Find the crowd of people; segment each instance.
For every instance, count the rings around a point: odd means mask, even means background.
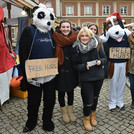
[[[58,71],[59,73],[54,80],[56,81],[55,86],[58,93],[58,100],[63,120],[63,122],[67,123],[71,122],[75,122],[77,119],[73,113],[74,90],[77,86],[81,86],[81,94],[83,105],[83,113],[84,117],[83,120],[83,124],[86,130],[91,131],[93,126],[97,126],[96,114],[96,110],[99,96],[104,79],[108,77],[108,69],[104,70],[107,64],[108,55],[106,55],[107,51],[105,51],[105,47],[100,38],[98,34],[98,26],[95,24],[91,24],[87,27],[80,28],[80,26],[78,30],[73,30],[71,26],[71,22],[68,20],[62,20],[59,24],[55,29],[53,33],[53,39],[56,44],[56,48],[54,56],[58,58]],[[134,88],[133,82],[134,80],[133,73],[131,70],[133,67],[133,56],[129,61],[129,71],[128,75],[130,79],[130,85],[132,100],[131,108],[134,108],[134,93],[133,86]],[[37,121],[37,117],[28,112],[28,116],[36,118],[33,124],[29,127],[27,122],[23,132],[28,132],[32,130],[36,125]],[[48,130],[47,128],[44,130],[50,131],[54,131],[54,123],[49,124]],[[52,107],[49,120],[52,122]],[[67,105],[65,102],[65,96],[67,93]],[[29,97],[28,97],[31,102],[30,106],[34,101]],[[134,49],[132,41],[130,48]],[[33,123],[33,118],[27,120]],[[49,115],[48,111],[44,110],[44,114],[47,112],[48,116]],[[38,111],[36,107],[36,115]],[[29,93],[31,96],[32,97],[32,93]],[[52,106],[54,108],[54,102]],[[131,53],[133,54],[133,49]],[[54,94],[53,97],[55,99]],[[120,109],[123,110],[125,109]],[[33,109],[32,112],[33,114]]]
[[[82,27],[72,28],[70,20],[62,20],[59,24],[54,30],[50,28],[47,32],[43,33],[42,28],[43,27],[39,27],[41,23],[40,21],[38,25],[37,19],[41,20],[45,15],[41,12],[36,9],[34,12],[34,15],[38,14],[38,18],[33,18],[33,24],[25,28],[21,36],[19,44],[19,48],[20,64],[22,70],[23,76],[21,83],[21,90],[28,90],[28,104],[27,102],[28,118],[26,124],[23,130],[24,133],[32,131],[36,127],[38,118],[38,112],[41,101],[42,95],[43,92],[43,104],[44,104],[42,120],[43,120],[43,129],[46,131],[53,131],[55,127],[52,120],[55,101],[56,89],[58,93],[58,100],[61,113],[64,123],[75,122],[77,119],[73,112],[74,96],[74,91],[77,86],[80,86],[81,90],[81,94],[83,105],[83,124],[86,130],[92,131],[92,127],[97,126],[96,112],[99,96],[104,79],[108,77],[108,63],[109,59],[108,50],[108,44],[103,43],[99,35],[98,26],[95,24],[91,24],[86,27]],[[54,58],[58,58],[58,74],[42,79],[36,79],[36,83],[40,83],[40,86],[33,84],[28,81],[26,77],[25,62],[28,58],[33,59]],[[134,109],[134,45],[134,27],[132,27],[132,35],[128,38],[128,42],[130,49],[130,58],[128,61],[128,74],[130,81],[130,88],[131,92],[132,100],[131,108]],[[125,106],[123,102],[120,102],[121,106],[115,104],[114,106],[110,105],[113,104],[112,100],[115,95],[113,91],[114,86],[111,88],[110,93],[109,109],[111,112],[115,110],[117,106],[119,106],[121,110],[125,110]],[[50,14],[50,21],[46,23],[48,27],[54,23],[54,15],[50,12],[47,13]],[[123,93],[122,96],[118,96],[117,100],[123,100]],[[44,45],[42,38],[47,39],[47,43]],[[66,105],[65,97],[67,94],[67,103]],[[124,91],[125,85],[121,85]],[[125,60],[125,67],[127,60]],[[41,4],[40,8],[43,6]],[[124,74],[124,79],[126,78]],[[41,40],[40,42],[37,40]],[[122,78],[122,76],[119,77]]]

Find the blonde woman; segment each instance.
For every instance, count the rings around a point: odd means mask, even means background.
[[[98,45],[98,42],[94,36],[94,33],[90,30],[88,28],[84,27],[79,32],[77,37],[77,41],[73,44],[73,52],[72,50],[73,56],[73,63],[76,70],[78,70],[81,84],[81,93],[83,104],[83,110],[84,116],[83,123],[86,130],[90,131],[92,130],[92,126],[96,126],[97,124],[97,122],[95,118],[95,113],[98,101],[98,99],[101,87],[102,87],[104,76],[104,71],[103,67],[106,62],[106,57],[104,51],[102,47]]]

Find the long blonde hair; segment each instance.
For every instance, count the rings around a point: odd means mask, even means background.
[[[89,29],[87,27],[83,27],[79,32],[77,36],[77,39],[80,43],[80,38],[82,33],[85,32],[86,32],[89,37],[90,38],[94,37],[94,33]]]

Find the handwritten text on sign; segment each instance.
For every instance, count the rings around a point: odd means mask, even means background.
[[[130,57],[130,48],[126,47],[128,48],[124,47],[111,47],[109,53],[109,57],[112,59],[129,59]]]
[[[28,79],[33,78],[37,78],[51,75],[55,75],[58,74],[58,59],[56,58],[49,58],[45,59],[38,59],[26,60],[25,67],[26,71],[26,75]]]

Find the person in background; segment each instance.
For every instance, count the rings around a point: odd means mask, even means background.
[[[77,28],[76,26],[76,30],[79,32],[81,29],[82,28],[78,26]]]
[[[74,27],[72,28],[75,33],[76,31],[79,32],[81,28],[78,26],[79,27]]]
[[[58,59],[58,69],[59,73],[57,76],[57,81],[58,99],[63,119],[63,120],[65,123],[69,123],[71,120],[72,122],[76,121],[76,118],[73,113],[73,109],[74,93],[74,89],[78,84],[77,72],[73,69],[73,67],[71,57],[72,44],[76,41],[77,36],[77,32],[72,33],[74,32],[73,31],[71,27],[71,22],[68,20],[62,20],[57,28],[53,34],[53,38],[56,43],[56,48],[55,57],[59,58]],[[67,95],[67,105],[66,107],[65,100],[65,92]]]
[[[92,23],[88,25],[88,29],[89,29],[96,35],[98,35],[98,26],[96,24]]]
[[[132,28],[132,32],[128,39],[130,50],[131,48],[130,53],[130,59],[128,61],[128,74],[130,82],[130,87],[131,95],[132,99],[131,108],[134,109],[134,25]]]
[[[79,32],[77,37],[77,41],[73,44],[73,51],[72,49],[73,56],[72,58],[74,67],[79,73],[80,80],[81,84],[81,93],[83,104],[83,110],[84,116],[83,123],[86,130],[90,131],[92,130],[92,126],[96,126],[97,124],[96,117],[95,119],[96,110],[98,102],[98,99],[103,82],[104,76],[104,71],[103,67],[106,62],[106,57],[104,51],[102,47],[98,45],[98,42],[94,36],[94,33],[90,30],[88,28],[84,27]]]
[[[107,57],[108,50],[107,43],[105,43],[103,44],[99,36],[98,35],[98,26],[96,24],[92,23],[93,24],[88,25],[88,29],[92,30],[92,31],[95,35],[96,40],[97,39],[99,45],[103,46],[104,50],[104,51]],[[105,77],[107,80],[108,76],[108,61],[104,66]]]

